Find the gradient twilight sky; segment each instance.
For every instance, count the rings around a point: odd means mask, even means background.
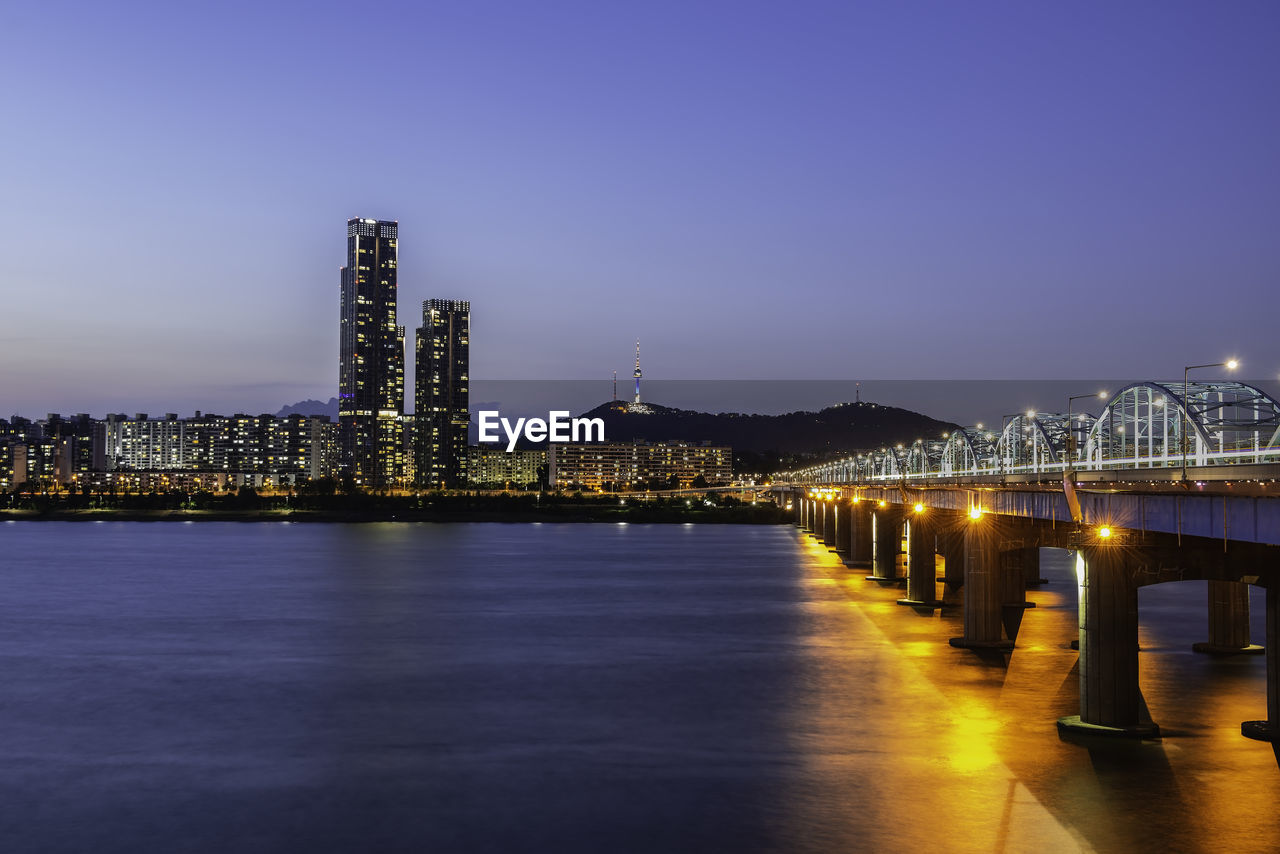
[[[1280,193],[1280,4],[1269,2],[1054,3],[1040,2],[478,2],[461,3],[8,3],[0,13],[0,258],[0,412],[255,411],[336,393],[339,274],[349,216],[398,219],[401,237],[400,319],[412,336],[424,297],[465,298],[473,302],[473,377],[602,379],[630,372],[634,339],[642,339],[647,378],[1016,378],[1094,376],[1178,377],[1184,363],[1241,355],[1247,376],[1272,379],[1279,373]]]

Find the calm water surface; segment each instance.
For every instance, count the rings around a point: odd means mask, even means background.
[[[467,851],[1274,851],[1280,844],[1280,770],[1269,747],[1239,737],[1240,720],[1266,716],[1261,659],[1211,659],[1188,651],[1205,631],[1203,584],[1171,585],[1142,591],[1142,689],[1165,741],[1096,751],[1059,741],[1052,721],[1076,710],[1075,600],[1066,561],[1045,561],[1049,584],[1034,592],[1012,659],[986,658],[945,645],[961,628],[958,608],[927,615],[894,605],[900,590],[879,588],[790,527],[661,525],[0,523],[0,850],[54,852]]]

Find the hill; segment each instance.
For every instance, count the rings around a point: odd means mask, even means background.
[[[816,412],[800,411],[778,415],[725,413],[717,414],[678,409],[647,403],[637,405],[622,401],[609,401],[587,412],[584,416],[604,419],[606,437],[611,441],[690,441],[732,446],[735,452],[777,455],[835,455],[862,449],[876,448],[899,442],[910,442],[922,437],[936,437],[956,426],[909,410],[866,402],[836,404]]]
[[[338,417],[338,399],[334,397],[325,402],[313,399],[309,399],[285,406],[276,413],[276,417],[285,417],[296,414],[301,415],[328,415],[332,420],[336,421]]]

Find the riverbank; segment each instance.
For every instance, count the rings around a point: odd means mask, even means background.
[[[614,497],[582,499],[524,496],[457,495],[426,498],[374,496],[360,496],[351,501],[332,496],[321,502],[293,499],[291,503],[255,507],[237,506],[194,507],[186,506],[136,506],[135,501],[107,507],[78,507],[64,501],[38,506],[0,510],[0,521],[109,521],[194,522],[203,521],[324,523],[403,522],[599,522],[751,524],[782,524],[790,521],[789,515],[772,503],[707,503],[703,500],[636,501]]]

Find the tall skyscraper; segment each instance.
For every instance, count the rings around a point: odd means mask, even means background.
[[[442,300],[424,300],[422,326],[417,329],[415,377],[415,468],[418,486],[432,488],[454,488],[467,486],[467,437],[469,421],[469,343],[470,305],[468,301]]]
[[[405,465],[402,416],[404,409],[404,327],[397,325],[397,222],[353,218],[348,221],[347,262],[341,271],[341,300],[338,465],[339,475],[352,477],[360,486],[375,488],[396,485],[403,476]]]

